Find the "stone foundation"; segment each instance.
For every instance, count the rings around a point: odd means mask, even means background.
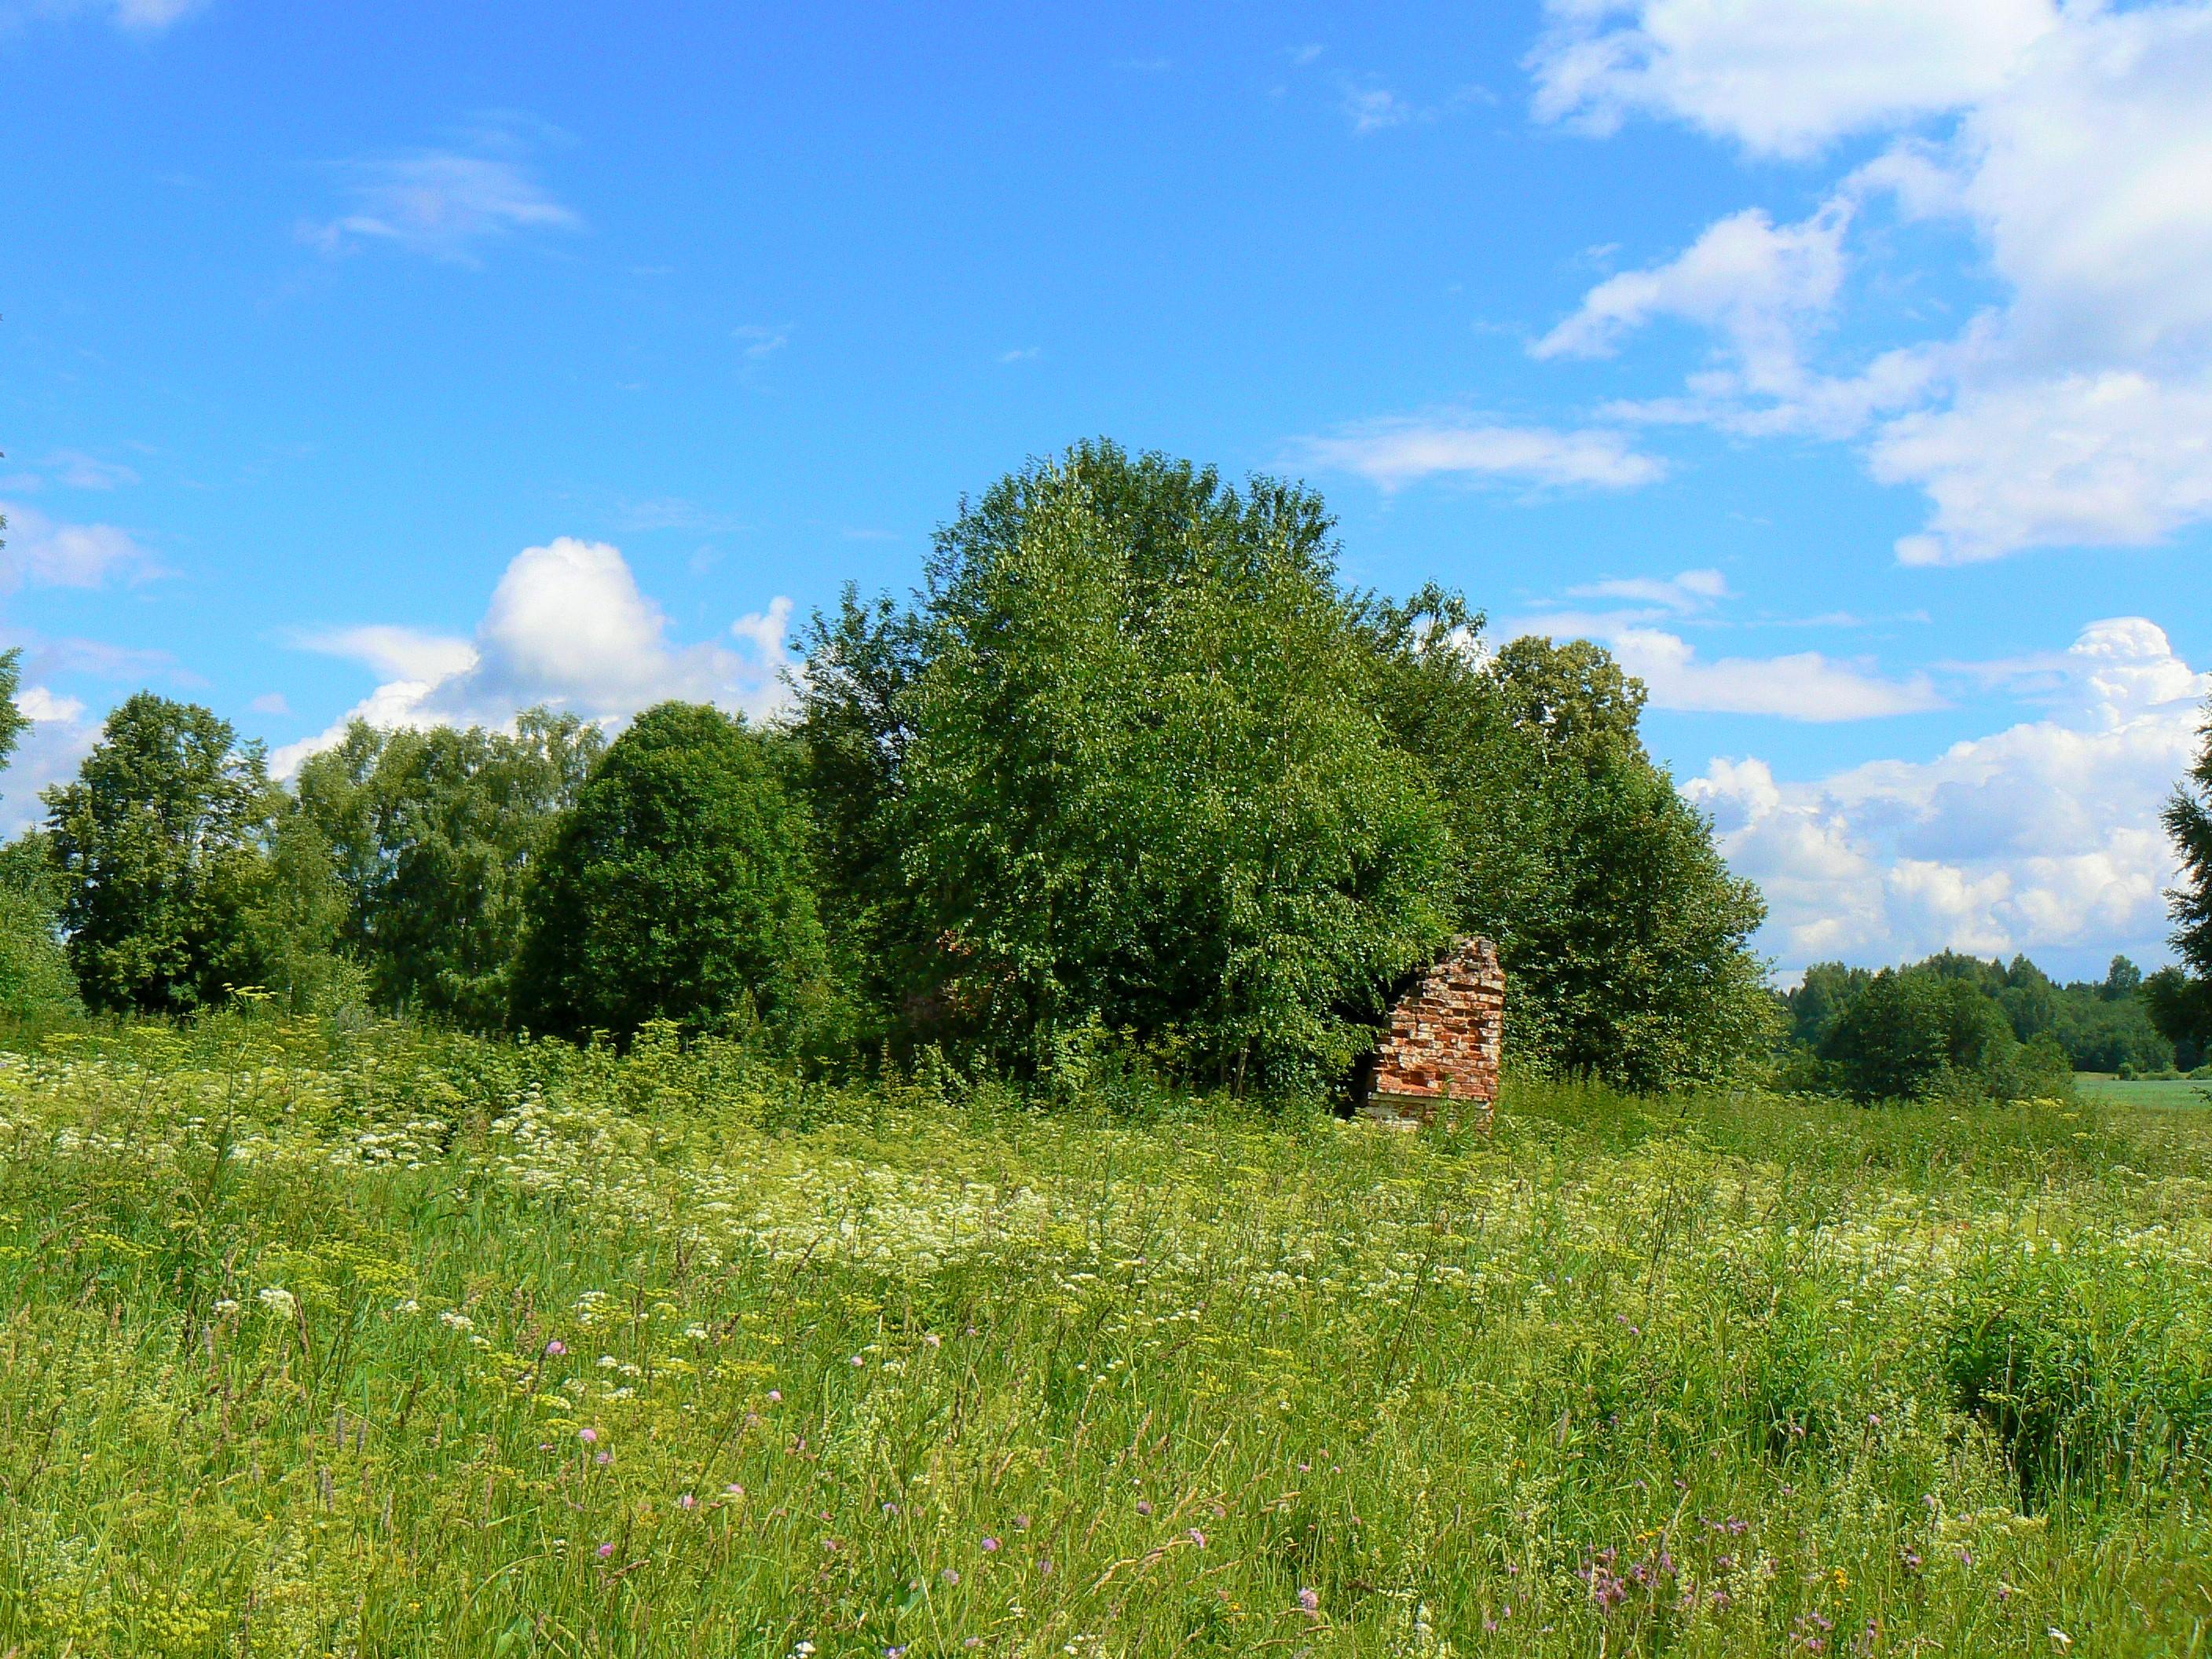
[[[1504,976],[1493,944],[1483,938],[1462,938],[1442,959],[1419,975],[1393,1003],[1383,1039],[1354,1078],[1354,1108],[1360,1116],[1414,1126],[1456,1115],[1455,1105],[1468,1109],[1486,1127],[1495,1110],[1501,1059]]]

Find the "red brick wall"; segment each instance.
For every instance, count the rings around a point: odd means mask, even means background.
[[[1463,938],[1392,1006],[1388,1029],[1375,1055],[1371,1087],[1361,1107],[1371,1115],[1428,1121],[1442,1100],[1475,1103],[1486,1120],[1493,1109],[1498,1089],[1504,981],[1495,947],[1488,939]]]

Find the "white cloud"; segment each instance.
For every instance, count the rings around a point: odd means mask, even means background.
[[[1358,473],[1388,491],[1437,475],[1518,483],[1545,488],[1628,489],[1655,482],[1666,476],[1665,462],[1637,451],[1628,438],[1617,431],[1588,428],[1567,431],[1445,420],[1401,420],[1362,423],[1330,436],[1304,440],[1300,447],[1304,460],[1316,466]]]
[[[38,796],[42,788],[72,778],[100,735],[101,721],[88,718],[87,706],[78,698],[58,694],[41,684],[26,686],[17,696],[17,706],[32,721],[0,779],[0,835],[11,837],[43,817],[45,809]]]
[[[131,467],[72,450],[60,450],[49,454],[42,464],[50,470],[54,481],[68,489],[103,490],[139,483],[139,475]]]
[[[1344,109],[1356,135],[1364,135],[1407,124],[1416,117],[1416,110],[1395,93],[1381,86],[1347,87],[1344,98]]]
[[[1674,117],[1761,154],[1804,156],[1850,133],[1879,130],[1960,107],[1995,91],[2037,41],[2057,26],[2060,13],[2050,0],[1548,0],[1548,30],[1530,58],[1538,115],[1607,134],[1633,112]]]
[[[742,343],[744,355],[749,360],[757,362],[773,355],[787,345],[790,337],[790,325],[746,325],[732,330],[732,337]]]
[[[182,18],[204,9],[208,0],[16,0],[15,3],[0,5],[0,31],[34,19],[64,20],[81,15],[99,16],[126,33],[142,35],[157,34]]]
[[[1835,723],[1923,712],[1944,706],[1942,698],[1925,675],[1899,680],[1883,677],[1869,662],[1843,662],[1811,651],[1765,658],[1727,657],[1705,661],[1692,645],[1676,634],[1656,629],[1631,628],[1613,632],[1605,641],[1624,668],[1645,681],[1653,707],[1674,711],[1768,715],[1809,723]]]
[[[136,581],[162,574],[151,555],[137,544],[127,531],[107,524],[73,524],[57,522],[35,510],[0,501],[0,514],[9,523],[0,537],[7,544],[0,555],[0,579],[11,583],[27,580],[37,586],[94,588],[113,577]]]
[[[1536,348],[1540,355],[1604,354],[1653,318],[1675,316],[1715,332],[1721,362],[1691,379],[1685,398],[1614,406],[1611,418],[1705,421],[1741,434],[1792,431],[1864,441],[1875,477],[1926,493],[1929,520],[1897,548],[1905,562],[1957,564],[2039,545],[2146,545],[2212,517],[2212,3],[2055,8],[2039,0],[1779,0],[1754,8],[1710,0],[1553,0],[1552,32],[1534,58],[1540,112],[1605,128],[1635,110],[1677,117],[1766,155],[1802,155],[1848,133],[1893,132],[1886,153],[1834,185],[1826,206],[1799,225],[1777,225],[1755,209],[1718,220],[1674,260],[1601,283]],[[1949,275],[1995,277],[2004,299],[1960,330],[1826,372],[1808,367],[1810,348],[1841,313],[1850,264],[1844,239],[1866,204],[1880,195],[1909,217],[1955,217],[1972,232],[1978,258]]]
[[[2056,663],[2055,702],[2049,717],[1956,744],[1932,760],[1869,763],[1808,784],[1780,784],[1760,759],[1717,760],[1684,793],[1715,814],[1720,846],[1735,870],[1759,882],[1771,910],[1765,945],[1789,970],[1824,957],[1890,963],[1952,947],[1988,954],[2124,947],[2154,955],[2165,930],[2163,891],[2172,878],[2172,852],[2157,821],[2160,805],[2191,759],[2211,678],[2176,656],[2163,630],[2141,617],[2094,623]]]
[[[611,726],[656,702],[674,697],[708,702],[760,718],[781,704],[791,601],[780,597],[763,613],[741,617],[730,629],[742,651],[712,642],[682,647],[669,641],[667,618],[640,589],[627,562],[614,546],[563,538],[520,553],[507,567],[471,640],[379,625],[307,635],[304,646],[359,659],[386,680],[325,732],[276,750],[270,761],[278,775],[289,775],[306,757],[336,742],[355,717],[384,726],[507,723],[520,709],[544,703]]]
[[[1644,682],[1651,707],[1667,711],[1754,714],[1812,723],[1832,723],[1917,713],[1945,706],[1930,678],[1922,673],[1900,680],[1882,675],[1870,661],[1844,661],[1813,651],[1769,657],[1727,656],[1708,660],[1676,629],[1687,622],[1712,625],[1714,606],[1734,596],[1718,569],[1698,568],[1666,578],[1617,578],[1567,587],[1567,599],[1616,602],[1616,609],[1548,608],[1500,623],[1502,638],[1533,632],[1553,638],[1586,638],[1605,645],[1622,667]]]
[[[577,230],[584,224],[579,214],[551,196],[519,156],[520,143],[504,128],[483,131],[478,151],[434,150],[345,165],[352,209],[332,221],[302,225],[301,238],[328,253],[338,253],[366,243],[380,242],[456,263],[477,264],[480,247],[520,231]]]
[[[1714,603],[1731,596],[1723,574],[1716,568],[1686,570],[1671,578],[1646,577],[1604,580],[1568,587],[1565,592],[1571,599],[1620,600],[1656,607],[1664,611],[1689,612],[1704,610]]]

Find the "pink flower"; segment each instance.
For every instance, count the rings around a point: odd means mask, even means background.
[[[860,1368],[866,1364],[861,1355],[850,1356],[849,1364],[853,1368]]]
[[[603,1449],[596,1454],[594,1460],[595,1463],[599,1466],[605,1466],[611,1463],[611,1452]]]
[[[987,1536],[981,1540],[981,1547],[985,1553],[996,1553],[1001,1547],[1000,1540],[994,1536]]]
[[[1300,1589],[1297,1594],[1298,1605],[1303,1611],[1310,1615],[1318,1615],[1320,1601],[1317,1591],[1310,1587]]]
[[[687,1511],[695,1509],[697,1505],[696,1496],[690,1492],[685,1492],[678,1498],[678,1503],[679,1508]]]
[[[772,1389],[768,1392],[767,1399],[771,1403],[781,1403],[783,1397],[780,1389]]]
[[[1198,1548],[1203,1549],[1206,1544],[1206,1539],[1202,1531],[1195,1528],[1188,1529],[1187,1534]]]
[[[597,1554],[602,1560],[611,1559],[615,1552],[615,1545],[611,1541],[603,1543],[598,1547]]]
[[[726,1485],[724,1490],[726,1498],[734,1500],[743,1498],[745,1495],[745,1488],[740,1484],[733,1482]]]
[[[1150,1500],[1139,1498],[1135,1506],[1140,1516],[1150,1516],[1153,1510],[1153,1506]]]
[[[578,1439],[586,1444],[595,1443],[599,1437],[597,1429],[591,1427],[584,1427],[578,1431]]]
[[[933,1349],[936,1349],[941,1346],[942,1338],[939,1334],[933,1332],[926,1334],[923,1340],[926,1346]]]
[[[546,1344],[544,1352],[547,1356],[557,1358],[563,1356],[568,1352],[567,1346],[558,1339],[554,1339]]]
[[[945,1583],[949,1586],[957,1585],[960,1581],[960,1575],[957,1570],[950,1567],[942,1571],[940,1577]]]

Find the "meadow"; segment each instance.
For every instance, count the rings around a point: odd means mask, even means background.
[[[2212,1105],[2212,1083],[2191,1079],[2137,1079],[2124,1080],[2110,1075],[2076,1073],[2076,1091],[2087,1098],[2120,1107],[2163,1107],[2172,1109],[2197,1109]]]
[[[18,1036],[0,1078],[0,1655],[872,1655],[2199,1654],[2212,1627],[2212,1117],[2088,1099],[1967,1110],[1710,1093],[1650,1102],[1562,1084],[1510,1083],[1494,1133],[1408,1133],[1170,1094],[1103,1066],[1047,1100],[931,1066],[902,1082],[848,1088],[794,1080],[739,1048],[646,1036],[628,1055],[240,1015]]]

